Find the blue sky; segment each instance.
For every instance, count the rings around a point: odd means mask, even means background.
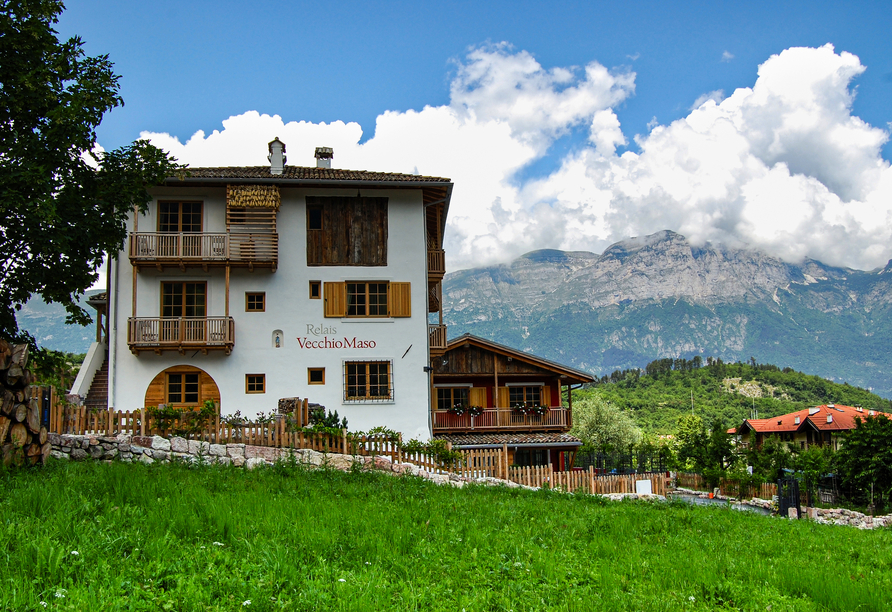
[[[334,157],[373,169],[444,175],[456,180],[450,251],[453,269],[475,262],[503,261],[533,248],[576,248],[597,251],[625,236],[672,228],[695,240],[750,244],[792,261],[806,256],[864,269],[883,264],[891,257],[892,215],[878,203],[888,195],[892,111],[892,11],[887,2],[436,2],[145,2],[71,1],[57,26],[61,36],[81,35],[89,55],[108,53],[120,75],[125,106],[109,113],[98,131],[100,146],[114,149],[148,132],[156,143],[185,143],[200,129],[204,136],[256,125],[260,142],[278,127],[247,113],[280,117],[282,124],[307,122],[287,143],[295,163],[311,163],[312,147],[338,142]],[[761,66],[780,53],[775,80],[764,79],[766,95],[740,103],[728,100],[738,88],[755,88]],[[743,147],[735,165],[711,170],[718,183],[704,182],[702,167],[713,159],[705,140],[724,151]],[[794,202],[780,227],[755,220],[758,213],[778,205],[774,192]],[[492,149],[473,163],[494,163],[489,180],[460,165],[467,148]],[[817,66],[831,67],[799,85],[813,96],[805,101],[782,83]],[[231,151],[232,164],[243,164],[239,149],[255,144],[222,137],[214,146]],[[679,146],[693,156],[674,169],[659,161]],[[695,102],[711,97],[718,106],[710,117],[695,119]],[[210,165],[195,146],[174,150],[186,162]],[[414,138],[375,133],[381,117],[390,119],[391,134],[414,131]],[[785,100],[787,111],[756,125],[756,119],[774,111],[774,98]],[[585,66],[605,68],[609,82],[588,80]],[[512,90],[531,93],[509,105],[498,105]],[[719,137],[725,119],[736,123],[738,134]],[[702,138],[694,145],[679,122],[688,122]],[[305,143],[297,156],[295,139],[310,132],[318,141]],[[687,188],[672,183],[679,171],[692,173]],[[809,56],[781,53],[796,46],[814,49]],[[446,141],[449,157],[424,151]],[[834,168],[847,168],[858,180],[834,177]],[[557,100],[577,86],[578,100]],[[833,70],[844,71],[846,78],[830,83]],[[815,159],[814,147],[828,150],[824,159]],[[826,250],[828,239],[849,245]],[[533,115],[521,117],[525,104],[535,108]],[[799,115],[815,120],[796,128]],[[396,150],[417,147],[417,157]],[[469,137],[468,112],[477,130]],[[834,52],[816,50],[830,43]],[[620,174],[633,185],[617,183]],[[838,60],[847,53],[858,61]]]

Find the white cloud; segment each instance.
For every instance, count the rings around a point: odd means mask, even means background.
[[[615,153],[626,141],[614,108],[634,92],[635,74],[611,72],[594,61],[583,68],[544,68],[526,51],[513,52],[505,43],[471,50],[459,66],[451,87],[451,104],[403,112],[386,112],[378,117],[374,137],[362,144],[359,124],[290,122],[251,111],[223,122],[223,129],[208,135],[198,132],[184,144],[165,134],[142,134],[191,165],[266,165],[266,143],[277,135],[288,145],[288,164],[312,166],[315,146],[334,146],[336,167],[406,172],[451,177],[455,183],[446,244],[450,270],[502,261],[536,248],[601,250],[615,241],[668,228],[699,242],[708,240],[759,247],[791,261],[809,256],[832,264],[868,268],[885,264],[892,254],[892,170],[879,151],[889,134],[851,115],[852,80],[864,70],[857,57],[831,47],[789,49],[764,61],[753,86],[738,89],[726,98],[720,89],[700,96],[687,116],[664,126],[653,120],[648,134],[635,136],[641,152]],[[517,171],[546,155],[557,137],[586,129],[588,140],[570,152],[550,176],[522,181]]]
[[[689,110],[693,111],[701,107],[705,102],[711,101],[717,104],[721,103],[724,99],[724,91],[720,89],[705,93],[700,95],[691,106]]]
[[[731,53],[729,51],[725,50],[722,54],[721,59],[722,62],[728,62],[732,60],[735,56]]]

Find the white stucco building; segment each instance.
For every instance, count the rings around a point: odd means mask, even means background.
[[[443,324],[429,324],[429,313],[441,312],[441,283],[444,272],[442,238],[453,185],[449,179],[411,175],[331,169],[332,150],[317,149],[317,168],[292,167],[285,165],[285,146],[277,139],[270,143],[270,167],[190,168],[184,177],[173,177],[151,191],[152,198],[146,215],[130,215],[128,244],[110,263],[107,295],[92,302],[99,312],[100,330],[72,392],[88,397],[87,401],[125,411],[156,404],[195,405],[207,399],[219,400],[222,414],[274,412],[279,398],[299,396],[346,417],[352,430],[384,425],[411,437],[429,437],[431,396],[430,359],[446,350],[446,333]]]

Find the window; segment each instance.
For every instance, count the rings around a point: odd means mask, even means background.
[[[246,393],[253,394],[265,393],[265,374],[246,374]]]
[[[345,362],[345,401],[393,401],[393,387],[389,361],[375,361],[371,362]]]
[[[388,287],[387,282],[362,283],[346,283],[347,300],[347,317],[365,317],[388,316],[387,300]]]
[[[162,282],[162,293],[161,316],[165,318],[186,317],[206,317],[206,282]]]
[[[523,466],[544,466],[550,463],[549,451],[545,449],[516,449],[514,457],[514,465]]]
[[[510,407],[521,405],[529,407],[542,405],[541,386],[520,386],[516,387],[509,387],[509,403]]]
[[[321,299],[321,281],[309,281],[309,295],[310,299]]]
[[[196,232],[202,232],[202,202],[159,202],[158,231],[163,233]]]
[[[470,389],[465,386],[460,388],[437,388],[437,409],[441,411],[447,411],[454,406],[458,404],[469,407],[469,393]]]
[[[411,317],[411,283],[400,282],[374,281],[370,282],[349,281],[345,282],[327,282],[323,283],[324,317]]]
[[[387,266],[388,219],[388,197],[353,197],[341,196],[335,197],[307,196],[307,265],[312,266]]]
[[[253,293],[246,293],[246,312],[265,312],[265,292],[255,292]]]
[[[166,404],[186,404],[195,405],[199,404],[200,394],[199,375],[198,371],[193,373],[171,373],[167,374],[166,394]]]
[[[307,210],[307,226],[308,230],[317,231],[323,230],[323,211],[321,205],[308,205]]]
[[[325,368],[308,368],[308,384],[313,385],[325,385]]]

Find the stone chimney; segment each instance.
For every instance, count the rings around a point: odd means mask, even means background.
[[[317,168],[331,168],[331,161],[333,157],[333,149],[329,147],[317,147],[315,150],[315,157],[317,160]]]
[[[287,159],[285,155],[286,149],[285,144],[283,143],[276,137],[273,141],[268,144],[269,149],[270,173],[274,175],[279,175],[283,174],[285,163]]]

